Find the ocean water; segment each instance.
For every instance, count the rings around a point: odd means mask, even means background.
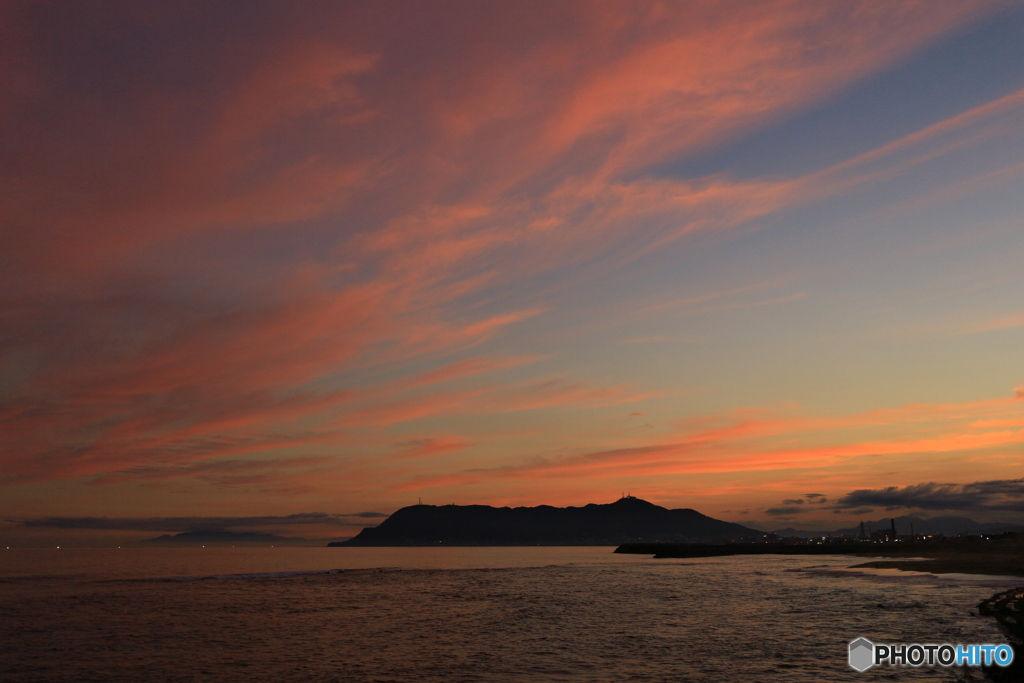
[[[760,556],[674,560],[612,554],[612,548],[322,548],[130,549],[9,550],[0,555],[0,681],[695,681],[932,681],[983,680],[981,673],[938,668],[875,668],[861,674],[847,667],[847,642],[861,635],[877,642],[990,643],[1006,640],[992,619],[972,615],[978,602],[1023,580],[846,569],[851,558]]]

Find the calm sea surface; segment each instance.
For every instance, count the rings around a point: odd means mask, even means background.
[[[1022,580],[846,570],[850,557],[745,557],[669,560],[611,554],[612,548],[406,548],[44,549],[0,551],[0,681],[792,681],[963,680],[955,670],[877,668],[860,675],[846,665],[847,642],[861,635],[877,642],[989,643],[1005,641],[993,620],[971,615],[977,603],[994,593],[1020,584]]]

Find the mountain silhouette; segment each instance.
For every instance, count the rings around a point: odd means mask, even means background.
[[[1010,523],[987,523],[977,522],[967,517],[953,516],[944,516],[925,519],[909,516],[894,517],[898,535],[909,535],[912,527],[916,534],[943,535],[998,533],[1009,531],[1024,532],[1024,526]],[[890,517],[874,521],[865,521],[865,528],[868,533],[879,530],[889,529],[891,524]],[[859,531],[859,525],[845,529],[841,529],[833,533],[837,535],[856,535]]]
[[[899,516],[894,518],[898,535],[909,535],[912,529],[917,534],[954,536],[960,534],[978,535],[983,534],[999,534],[1005,532],[1024,532],[1024,525],[998,522],[987,523],[960,516],[943,516],[924,519],[912,516]],[[831,531],[813,530],[800,530],[789,527],[771,532],[783,537],[806,537],[810,538],[829,536],[837,537],[846,536],[857,537],[860,531],[859,524],[851,527]],[[887,517],[879,520],[864,522],[865,531],[869,534],[875,531],[891,529],[891,518]]]
[[[714,519],[691,509],[668,509],[628,495],[613,503],[561,508],[545,505],[534,507],[499,508],[482,505],[415,505],[400,509],[378,526],[364,529],[352,539],[329,543],[328,546],[421,546],[444,545],[616,545],[635,542],[718,543],[736,539],[761,537],[764,533],[737,524]]]

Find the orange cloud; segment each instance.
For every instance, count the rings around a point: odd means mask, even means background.
[[[471,447],[473,444],[456,436],[448,436],[444,437],[433,437],[416,439],[399,444],[402,448],[393,458],[402,460],[435,457],[434,456],[462,450]]]
[[[892,410],[868,412],[844,417],[809,417],[773,416],[766,412],[724,414],[683,422],[678,433],[667,439],[648,438],[620,448],[589,451],[574,455],[536,456],[523,463],[431,476],[419,476],[395,486],[396,491],[481,482],[533,480],[539,478],[571,479],[578,482],[614,478],[770,471],[829,467],[855,458],[921,454],[960,454],[964,456],[1005,448],[1018,449],[1024,442],[1024,429],[990,429],[994,420],[977,420],[978,415],[1016,414],[1014,425],[1024,419],[1020,402],[1009,398],[960,404],[911,405]],[[871,438],[880,429],[905,433],[904,424],[920,423],[921,438]],[[808,444],[795,447],[787,445],[795,441]]]

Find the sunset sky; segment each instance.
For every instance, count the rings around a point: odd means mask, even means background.
[[[10,542],[137,539],[189,527],[168,517],[229,518],[221,526],[318,538],[344,536],[408,504],[574,505],[611,502],[624,493],[760,528],[839,528],[890,515],[965,515],[982,521],[1020,521],[1024,512],[1024,3],[940,1],[570,2],[25,2],[0,5],[0,536]]]

